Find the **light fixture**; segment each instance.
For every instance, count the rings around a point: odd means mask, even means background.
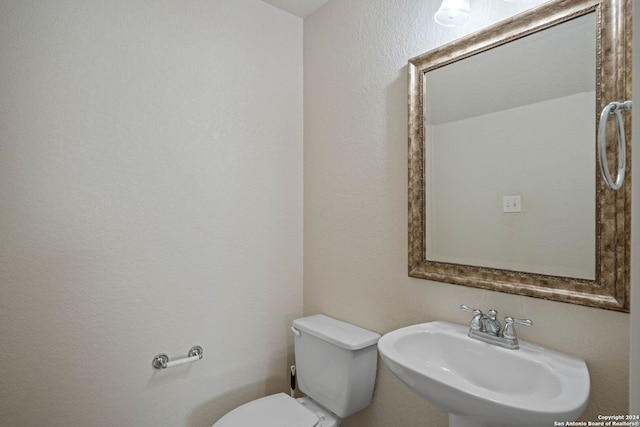
[[[434,16],[435,21],[439,24],[444,26],[451,27],[460,26],[466,23],[470,17],[470,0],[443,0],[442,4]]]

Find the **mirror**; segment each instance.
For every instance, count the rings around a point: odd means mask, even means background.
[[[426,173],[426,259],[438,261],[595,280],[595,182],[593,175],[596,160],[594,125],[596,74],[596,28],[595,11],[586,15],[497,47],[484,53],[424,73]]]
[[[629,0],[582,0],[574,1],[554,1],[409,60],[409,276],[621,311],[629,311],[630,178],[617,193],[603,186],[596,161],[596,129],[600,110],[611,101],[631,99],[631,59],[630,52],[631,5]],[[630,128],[627,124],[627,141],[630,146]]]

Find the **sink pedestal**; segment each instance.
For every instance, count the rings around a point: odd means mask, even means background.
[[[475,417],[464,416],[449,414],[449,427],[496,427],[494,426],[490,426],[481,423],[476,420]]]

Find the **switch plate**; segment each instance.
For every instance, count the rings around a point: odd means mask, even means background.
[[[521,198],[520,194],[515,196],[503,196],[503,212],[508,213],[517,213],[521,212],[522,208],[521,202]]]

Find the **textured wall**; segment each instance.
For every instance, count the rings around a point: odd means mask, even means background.
[[[159,2],[142,0],[66,0],[34,1],[0,1],[0,362],[0,424],[7,426],[210,426],[229,409],[266,393],[288,390],[287,371],[293,343],[287,326],[302,310],[302,20],[257,0],[200,0]],[[151,367],[152,356],[163,351],[176,358],[196,344],[205,348],[202,361],[160,372]]]
[[[382,333],[410,324],[440,319],[462,323],[469,322],[468,314],[457,311],[458,304],[465,303],[486,309],[494,307],[502,314],[534,319],[533,328],[519,328],[522,338],[586,359],[591,373],[592,387],[589,406],[583,418],[595,420],[598,414],[628,413],[628,347],[629,318],[626,314],[415,279],[407,277],[407,60],[415,56],[541,1],[505,2],[484,1],[466,28],[454,30],[434,25],[432,16],[440,2],[416,0],[352,0],[330,2],[305,20],[304,38],[305,64],[305,131],[304,314],[322,312]],[[344,427],[385,427],[390,425],[446,427],[446,415],[401,386],[385,366],[380,366],[373,406],[345,422]]]

